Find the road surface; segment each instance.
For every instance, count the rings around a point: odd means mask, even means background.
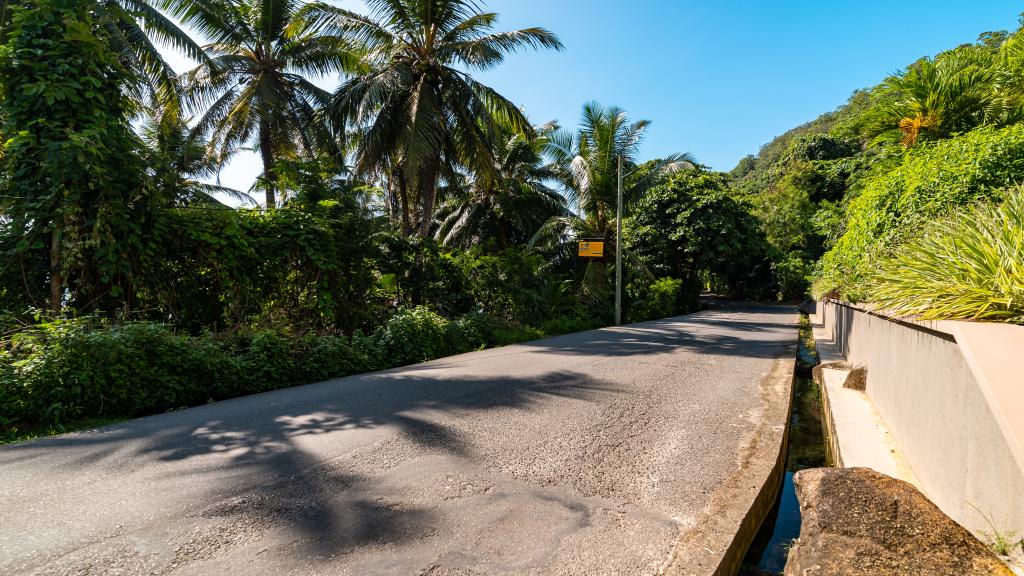
[[[768,375],[783,365],[797,337],[796,312],[788,307],[722,304],[720,308],[670,320],[577,334],[438,360],[426,364],[236,399],[96,430],[0,447],[0,574],[395,575],[565,575],[697,573],[694,554],[720,554],[721,541],[707,535],[710,523],[745,509],[761,481],[749,474],[758,452],[779,448],[762,440],[767,429],[777,438],[785,420],[778,391],[767,390]]]

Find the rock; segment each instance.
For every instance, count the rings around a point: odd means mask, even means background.
[[[800,537],[790,550],[784,574],[790,576],[979,575],[1013,576],[1011,571],[983,544],[965,529],[943,513],[912,485],[866,468],[835,469],[823,468],[801,471],[794,478],[802,519]]]

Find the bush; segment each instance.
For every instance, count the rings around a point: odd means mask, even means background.
[[[792,254],[773,264],[773,270],[779,286],[779,298],[784,301],[790,301],[804,299],[807,295],[810,284],[809,280],[812,270],[810,264],[798,255]]]
[[[635,288],[636,282],[630,287],[633,288],[631,295],[634,299],[631,316],[634,321],[640,321],[660,319],[677,315],[682,309],[681,301],[683,294],[683,280],[672,278],[662,278],[642,288]]]
[[[881,306],[897,313],[911,315],[924,319],[964,319],[1002,321],[1024,325],[1024,191],[1018,189],[1011,192],[1003,205],[983,205],[967,211],[955,218],[939,221],[929,226],[921,238],[911,242],[901,249],[899,256],[884,263],[874,279],[870,298]]]
[[[85,418],[133,417],[365,371],[384,367],[382,352],[369,356],[342,336],[309,336],[295,339],[270,331],[225,336],[176,334],[166,325],[143,321],[111,326],[87,318],[41,324],[10,337],[0,356],[0,413],[8,423],[57,423]]]
[[[867,282],[879,263],[892,255],[898,246],[916,236],[925,223],[944,216],[951,210],[982,200],[1000,198],[1002,189],[1024,180],[1024,124],[1003,129],[982,128],[956,138],[935,143],[922,144],[909,151],[899,167],[869,182],[860,196],[852,201],[849,208],[850,217],[844,234],[820,262],[814,291],[816,295],[832,294],[860,301],[869,289]]]
[[[861,151],[858,143],[852,140],[840,138],[822,133],[818,133],[799,137],[792,144],[792,155],[795,159],[805,161],[828,161],[850,157]]]
[[[526,326],[507,326],[495,330],[493,343],[497,346],[502,346],[542,339],[547,337],[548,335],[540,329]]]
[[[566,334],[587,331],[596,329],[604,326],[604,323],[594,319],[581,316],[575,316],[571,317],[557,317],[544,322],[539,329],[548,337]]]
[[[298,337],[277,330],[245,330],[224,334],[181,335],[165,324],[146,322],[115,324],[92,318],[46,322],[13,332],[0,346],[0,425],[4,431],[85,420],[126,418],[158,413],[217,400],[414,363],[491,346],[510,344],[556,334],[593,328],[593,321],[579,318],[554,319],[545,324],[544,329],[507,325],[483,313],[472,313],[450,321],[423,307],[401,310],[371,336],[358,331],[352,336],[306,334]]]
[[[376,281],[374,268],[368,264],[378,256],[378,248],[371,240],[371,227],[357,208],[337,205],[312,214],[288,208],[266,212],[250,210],[183,209],[163,211],[156,223],[156,237],[136,287],[136,307],[159,311],[159,316],[148,318],[168,321],[195,334],[205,329],[231,329],[256,323],[293,326],[301,330],[331,328],[349,332],[357,328],[372,329],[376,311],[371,296]]]
[[[468,291],[477,309],[493,317],[511,324],[535,324],[549,317],[552,309],[560,304],[560,292],[549,290],[550,286],[558,284],[557,279],[545,270],[545,261],[540,255],[528,253],[521,249],[510,248],[495,254],[484,254],[476,250],[462,253],[459,257],[465,275],[468,280]]]
[[[219,347],[193,346],[189,338],[175,335],[163,325],[148,323],[135,323],[118,326],[96,326],[88,319],[47,323],[13,336],[3,354],[2,386],[9,400],[2,413],[11,420],[57,422],[81,418],[152,413],[204,401],[207,386],[236,371]]]
[[[377,336],[379,344],[396,365],[412,364],[447,355],[452,347],[449,343],[449,321],[424,307],[419,307],[400,311],[391,318],[378,332]]]

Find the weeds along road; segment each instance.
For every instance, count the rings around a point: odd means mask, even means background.
[[[454,357],[415,366],[236,399],[87,432],[0,447],[0,574],[141,574],[562,575],[700,573],[728,541],[718,520],[747,510],[776,447],[765,439],[780,437],[790,383],[768,377],[789,362],[798,333],[796,312],[792,308],[725,303],[712,310],[674,319],[583,333]]]

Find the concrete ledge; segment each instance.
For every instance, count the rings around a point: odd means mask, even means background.
[[[820,389],[824,425],[827,437],[827,447],[831,461],[839,468],[869,468],[886,475],[909,483],[920,489],[920,484],[899,447],[867,394],[863,391],[846,387],[847,380],[854,368],[847,363],[824,328],[821,319],[814,315],[811,319],[817,350],[821,365],[814,370],[814,379]]]

